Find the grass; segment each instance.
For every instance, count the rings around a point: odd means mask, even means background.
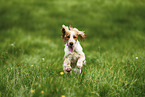
[[[60,97],[64,95],[66,97],[130,97],[141,97],[145,96],[145,51],[145,29],[144,25],[145,19],[145,1],[143,0],[91,0],[93,1],[87,0],[52,0],[31,0],[27,1],[23,0],[1,0],[0,3],[0,80],[0,96],[3,97],[41,97]],[[64,43],[60,37],[61,35],[61,24],[70,25],[86,32],[86,37],[85,41],[81,42],[86,56],[87,65],[83,67],[81,74],[75,75],[76,74],[69,75],[65,74],[61,75],[60,72],[64,72],[62,68],[64,51],[63,52]]]

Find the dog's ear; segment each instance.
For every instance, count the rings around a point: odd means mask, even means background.
[[[61,38],[65,41],[66,41],[65,38],[66,33],[69,29],[68,30],[68,26],[62,25],[62,30],[61,28],[62,34]]]
[[[64,28],[62,28],[61,30],[62,32],[62,36],[61,37],[64,41],[65,39],[65,33],[66,33]]]
[[[78,35],[82,41],[83,39],[84,41],[85,35],[84,31],[78,31]]]
[[[75,30],[82,41],[83,39],[84,41],[85,35],[84,31],[80,31],[76,28],[73,28],[74,32]]]

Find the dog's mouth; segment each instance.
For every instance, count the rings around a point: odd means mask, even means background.
[[[70,52],[73,52],[74,51],[74,47],[72,46],[70,46],[68,47]]]

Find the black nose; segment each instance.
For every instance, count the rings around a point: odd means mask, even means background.
[[[73,44],[71,41],[70,45],[72,46]]]

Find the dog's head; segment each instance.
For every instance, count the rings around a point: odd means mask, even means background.
[[[85,36],[84,31],[80,31],[76,28],[72,28],[70,25],[70,27],[63,25],[62,26],[62,36],[61,36],[64,41],[67,42],[68,48],[69,46],[69,51],[72,51],[70,52],[74,51],[74,48],[76,41],[77,43],[78,37],[79,36],[81,40],[84,39]]]

